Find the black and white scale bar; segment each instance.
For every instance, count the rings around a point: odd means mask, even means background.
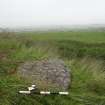
[[[31,87],[28,87],[28,91],[19,91],[20,94],[29,94],[33,93],[43,95],[52,95],[50,94],[55,95],[55,94],[62,95],[68,95],[70,93],[68,92],[55,92],[45,91],[41,91],[37,92],[35,91],[36,89],[36,85],[32,85]]]
[[[40,94],[46,95],[49,94],[47,95],[53,94],[66,95],[70,94],[67,92],[54,92],[44,91],[40,91]]]
[[[42,91],[38,92],[34,92],[35,94],[46,95],[52,95],[50,94],[54,95],[58,94],[59,95],[68,95],[70,93],[68,92],[55,92],[45,91]],[[31,94],[33,92],[29,91],[19,91],[19,93],[24,94]]]

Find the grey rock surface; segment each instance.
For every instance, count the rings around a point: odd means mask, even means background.
[[[65,65],[63,61],[59,59],[46,59],[48,60],[34,61],[30,61],[26,62],[19,66],[18,70],[18,74],[25,78],[31,78],[33,84],[37,82],[38,81],[45,81],[46,83],[49,82],[52,84],[56,84],[58,87],[63,89],[65,90],[69,88],[67,87],[69,87],[71,83],[70,70],[68,70],[68,69]]]

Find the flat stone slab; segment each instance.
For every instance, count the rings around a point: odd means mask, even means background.
[[[64,89],[64,90],[68,89],[69,85],[70,87],[71,81],[70,70],[66,67],[63,61],[59,59],[45,59],[47,60],[33,61],[27,61],[19,66],[18,69],[18,74],[24,78],[29,79],[31,79],[33,85],[34,84],[37,83],[35,84],[42,83],[40,84],[44,85],[48,83],[50,83],[50,84],[58,86],[60,89]]]

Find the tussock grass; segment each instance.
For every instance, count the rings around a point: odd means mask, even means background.
[[[105,60],[105,33],[103,32],[59,32],[37,33],[33,33],[35,32],[27,33],[11,33],[5,32],[7,33],[0,33],[0,105],[104,105],[105,103]],[[72,84],[68,91],[71,93],[67,96],[42,96],[33,94],[28,96],[19,94],[18,93],[19,90],[23,90],[27,89],[27,86],[30,86],[30,80],[25,80],[16,74],[18,65],[22,63],[27,60],[36,60],[48,58],[53,58],[55,57],[60,58],[64,60],[67,66],[71,69],[72,77]],[[44,85],[39,84],[41,86],[38,86],[44,88],[44,86],[49,84],[43,83]]]

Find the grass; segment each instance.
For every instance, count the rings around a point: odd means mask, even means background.
[[[24,36],[24,35],[28,37],[29,35],[32,36],[28,39],[34,39],[40,41],[38,40],[43,40],[48,41],[48,40],[52,41],[50,40],[54,41],[55,40],[60,41],[61,40],[66,41],[70,40],[71,41],[78,41],[88,43],[105,43],[105,32],[73,32],[69,31],[71,32],[43,32],[45,33],[41,32],[43,33],[39,32],[35,33],[34,32],[18,33],[18,35],[20,35]]]
[[[37,33],[33,32],[21,33],[8,33],[4,32],[6,33],[0,33],[0,105],[105,105],[105,93],[104,95],[105,89],[105,46],[105,32],[47,32],[41,33],[37,32]],[[71,69],[72,77],[72,84],[70,88],[67,90],[71,93],[67,96],[42,96],[33,94],[28,96],[29,95],[24,95],[18,94],[18,91],[22,89],[26,89],[27,87],[31,85],[30,80],[25,80],[17,75],[17,68],[19,65],[27,60],[37,60],[44,59],[46,58],[59,58],[64,60],[69,69]],[[44,88],[45,84],[44,85],[40,85],[40,88]]]

